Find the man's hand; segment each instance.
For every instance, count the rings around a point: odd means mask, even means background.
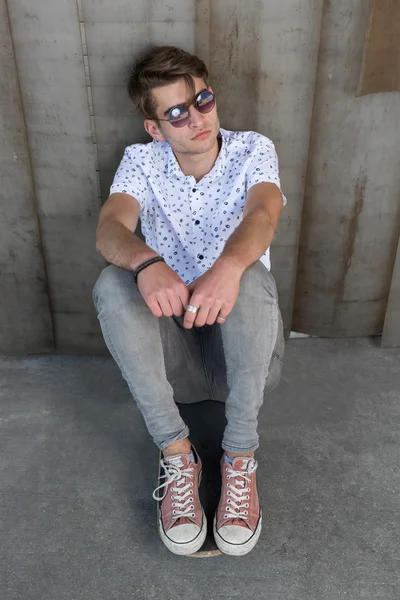
[[[170,317],[173,315],[180,316],[183,314],[187,307],[190,295],[188,288],[178,275],[165,263],[157,262],[147,267],[140,272],[137,279],[137,283],[139,291],[155,317],[159,317],[163,316]]]
[[[228,261],[225,262],[221,260],[216,262],[213,267],[189,285],[188,288],[191,295],[189,304],[199,309],[196,313],[186,311],[184,319],[184,327],[190,329],[194,325],[199,327],[206,324],[211,325],[216,322],[222,324],[232,310],[239,294],[241,277],[244,271],[241,268]],[[223,318],[217,320],[218,315]]]

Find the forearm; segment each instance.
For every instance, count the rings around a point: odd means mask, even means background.
[[[97,252],[108,262],[122,268],[132,271],[145,261],[159,254],[148,246],[137,236],[121,223],[117,221],[110,221],[103,224],[97,233],[96,248]]]
[[[228,239],[222,253],[216,263],[232,264],[236,268],[243,272],[263,255],[272,242],[275,231],[267,211],[262,209],[257,209],[245,217],[237,228]]]

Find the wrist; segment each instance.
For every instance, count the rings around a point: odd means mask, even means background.
[[[138,281],[138,277],[142,271],[150,267],[150,266],[159,262],[161,262],[165,263],[165,262],[164,258],[158,255],[156,255],[156,256],[149,259],[150,260],[145,261],[138,266],[133,272],[133,275],[136,285]]]
[[[136,255],[131,262],[130,269],[133,272],[142,264],[151,259],[155,258],[160,255],[159,254],[152,250],[150,248],[148,252],[141,253],[140,255]]]
[[[243,274],[246,268],[240,259],[234,256],[230,255],[226,255],[222,253],[219,258],[215,261],[214,265],[217,269],[221,269],[225,271],[230,271],[232,274],[237,275],[240,279]]]

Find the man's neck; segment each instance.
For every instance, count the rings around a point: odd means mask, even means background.
[[[216,138],[214,146],[206,153],[193,155],[194,154],[186,154],[174,153],[176,158],[183,173],[187,176],[193,176],[197,182],[210,172],[214,165],[219,153],[220,147],[220,138]]]

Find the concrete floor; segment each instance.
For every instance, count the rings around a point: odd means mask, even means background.
[[[242,559],[224,556],[208,559],[181,558],[168,553],[156,535],[155,504],[152,498],[157,454],[127,388],[111,358],[58,356],[0,359],[0,519],[0,596],[2,600],[78,600],[147,599],[196,600],[248,599],[289,600],[399,600],[400,589],[400,352],[379,348],[380,339],[328,340],[309,338],[288,341],[283,381],[261,410],[258,485],[264,511],[264,529],[257,549]]]

